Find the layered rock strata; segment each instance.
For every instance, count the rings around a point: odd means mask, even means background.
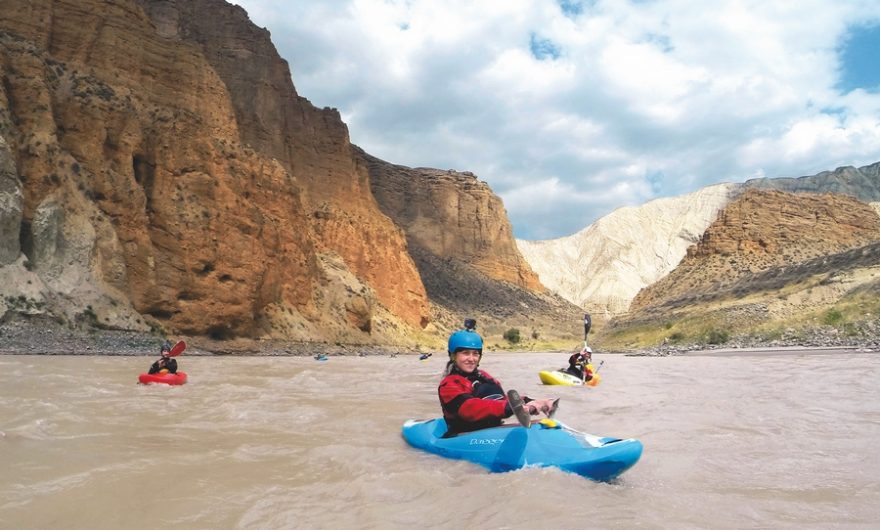
[[[749,189],[728,205],[695,245],[691,246],[679,266],[667,276],[640,292],[632,302],[631,311],[636,312],[652,307],[676,305],[700,294],[721,292],[736,284],[770,270],[785,270],[824,256],[836,255],[880,241],[880,219],[871,206],[854,198],[843,195],[780,192]]]
[[[475,268],[490,278],[506,282],[530,291],[543,292],[545,288],[517,249],[506,211],[501,201],[485,183],[469,172],[446,171],[428,168],[413,168],[387,163],[360,150],[359,154],[368,168],[373,192],[383,211],[404,229],[410,243],[436,256],[458,260]]]
[[[575,340],[582,331],[580,309],[545,288],[517,249],[503,204],[487,185],[470,172],[408,167],[389,163],[360,151],[360,156],[369,170],[372,190],[383,211],[405,230],[410,251],[419,270],[432,304],[432,318],[441,329],[460,328],[462,317],[476,317],[484,336],[499,336],[512,327],[522,330],[524,339],[551,337]]]
[[[253,28],[242,9],[218,1],[8,1],[0,15],[0,133],[5,142],[0,188],[4,237],[15,243],[5,247],[3,274],[19,286],[5,297],[3,310],[41,310],[49,305],[68,320],[127,329],[157,328],[221,337],[270,335],[312,340],[365,339],[382,327],[425,326],[428,317],[427,297],[401,231],[381,212],[370,194],[367,171],[353,158],[347,130],[334,109],[317,109],[295,93],[286,63],[277,56],[265,31]]]

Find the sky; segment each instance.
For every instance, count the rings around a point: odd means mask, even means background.
[[[543,240],[571,235],[618,208],[688,193],[709,185],[761,177],[797,177],[845,166],[863,166],[880,161],[880,0],[727,1],[652,0],[232,0],[246,10],[254,24],[267,28],[280,55],[288,61],[296,91],[317,107],[336,107],[349,128],[351,141],[374,156],[395,164],[472,172],[502,198],[517,239]]]

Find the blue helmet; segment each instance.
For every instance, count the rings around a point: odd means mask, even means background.
[[[451,355],[462,349],[471,349],[478,350],[482,355],[483,341],[480,335],[474,331],[468,330],[461,330],[453,333],[450,337],[448,343],[448,353]]]

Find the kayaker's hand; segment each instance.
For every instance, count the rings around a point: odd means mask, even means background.
[[[547,414],[551,410],[552,404],[552,400],[548,399],[536,399],[531,401],[525,405],[528,409],[530,415],[537,415],[541,413]]]

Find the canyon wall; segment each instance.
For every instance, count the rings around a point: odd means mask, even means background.
[[[4,286],[4,310],[37,313],[47,311],[69,321],[123,329],[165,329],[220,338],[274,336],[311,340],[367,340],[402,327],[418,329],[428,324],[428,301],[402,232],[379,209],[370,192],[367,172],[354,157],[346,128],[335,109],[316,109],[295,93],[286,63],[278,57],[266,32],[251,25],[242,9],[217,1],[9,1],[0,17],[0,139],[4,234],[9,241],[1,274],[16,284]]]

